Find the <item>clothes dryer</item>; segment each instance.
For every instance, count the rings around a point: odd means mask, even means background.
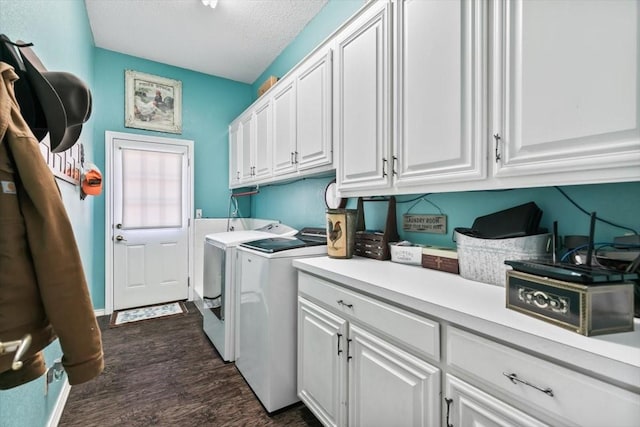
[[[235,273],[236,247],[243,242],[277,236],[290,236],[297,233],[297,229],[278,223],[273,223],[255,230],[247,230],[207,234],[205,238],[204,250],[203,283],[204,304],[203,315],[203,329],[224,361],[235,361],[235,354],[236,308]]]

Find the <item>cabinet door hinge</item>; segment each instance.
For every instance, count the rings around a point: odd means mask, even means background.
[[[496,164],[500,159],[501,161],[500,142],[501,138],[499,134],[497,133],[493,135],[495,142],[495,160]]]

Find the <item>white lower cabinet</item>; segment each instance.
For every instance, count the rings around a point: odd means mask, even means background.
[[[349,324],[347,352],[349,393],[348,398],[348,426],[438,426],[439,410],[440,369],[416,357],[358,326]]]
[[[542,425],[534,420],[522,415],[524,421],[500,423],[476,423],[473,418],[489,416],[479,410],[477,402],[488,401],[495,402],[495,411],[488,411],[495,416],[511,417],[515,412],[509,406],[520,409],[554,426],[567,426],[596,427],[605,426],[626,427],[637,426],[640,419],[640,395],[634,393],[584,374],[460,329],[449,327],[445,335],[447,351],[447,392],[444,397],[454,401],[450,403],[455,419],[461,420],[453,426],[486,425]],[[501,400],[481,396],[448,374],[461,377]],[[580,360],[569,361],[578,364]]]
[[[329,312],[301,297],[298,297],[298,349],[297,388],[299,397],[325,426],[339,426],[346,425],[346,362],[343,356],[345,343],[343,337],[346,337],[347,321]]]
[[[546,425],[510,405],[493,397],[479,389],[447,373],[445,399],[446,405],[445,426],[466,427],[473,427],[477,426],[488,427],[508,427],[512,426],[533,427],[541,427]]]
[[[301,399],[325,426],[440,426],[440,369],[415,354],[409,347],[387,336],[385,329],[397,324],[415,320],[414,334],[419,335],[427,324],[427,331],[431,331],[438,324],[362,296],[339,290],[330,284],[301,275],[299,282],[298,313],[298,394]],[[374,314],[373,325],[362,321],[357,317],[360,311],[365,319]],[[430,341],[428,332],[425,337],[426,341]],[[312,295],[306,295],[305,290],[309,290]]]
[[[640,394],[599,377],[585,367],[587,354],[566,360],[555,360],[544,357],[549,348],[517,348],[495,337],[457,326],[449,317],[428,318],[413,309],[378,299],[374,290],[360,292],[343,285],[303,271],[298,272],[298,366],[297,389],[299,397],[325,426],[385,426],[504,427],[508,426],[635,427],[640,419]]]

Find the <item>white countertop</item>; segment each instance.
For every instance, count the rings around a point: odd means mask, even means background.
[[[515,311],[505,308],[506,297],[505,288],[464,279],[458,275],[427,269],[421,267],[359,257],[348,259],[334,259],[326,256],[293,260],[293,266],[301,270],[404,307],[475,331],[529,351],[560,364],[578,368],[594,376],[640,391],[640,320],[635,318],[635,331],[629,332],[587,337]]]

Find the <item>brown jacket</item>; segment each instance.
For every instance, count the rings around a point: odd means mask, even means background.
[[[104,366],[100,331],[97,324],[73,231],[54,178],[42,156],[36,139],[21,115],[13,90],[14,81],[18,78],[11,66],[0,61],[0,297],[0,343],[20,339],[28,332],[32,337],[32,344],[23,360],[24,366],[15,372],[10,369],[14,354],[0,355],[0,389],[8,389],[35,379],[46,372],[41,350],[58,337],[63,353],[62,362],[71,385],[87,381],[100,374]]]

